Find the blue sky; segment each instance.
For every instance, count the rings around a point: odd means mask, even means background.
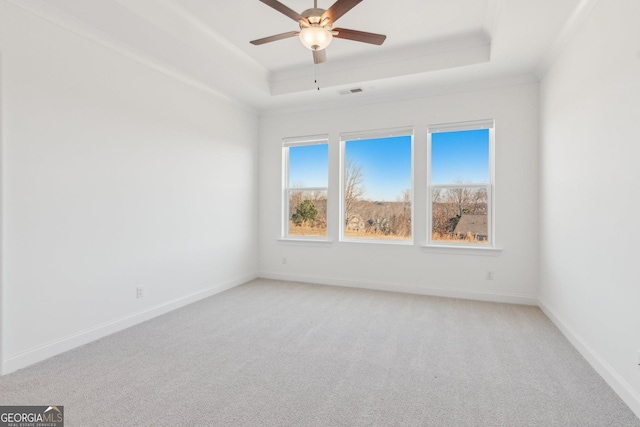
[[[365,191],[364,198],[376,201],[396,201],[403,191],[411,187],[411,135],[385,138],[345,141],[345,156],[347,161],[351,159],[362,166],[363,184]],[[457,182],[480,183],[489,183],[489,129],[432,133],[432,184],[452,184]],[[328,144],[296,146],[289,147],[289,186],[326,187],[328,183]]]
[[[394,201],[402,195],[403,190],[411,188],[411,136],[399,136],[395,137],[362,140],[346,141],[345,148],[345,157],[347,161],[351,160],[362,166],[363,184],[365,191],[364,198],[374,201]]]
[[[320,144],[318,145],[293,146],[289,148],[289,186],[320,187],[328,187],[328,144]]]
[[[489,183],[489,130],[485,129],[475,130],[450,132],[432,133],[432,173],[431,180],[432,184],[452,184],[460,181],[470,183]]]

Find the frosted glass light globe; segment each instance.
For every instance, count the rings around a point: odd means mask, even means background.
[[[301,41],[304,46],[314,51],[319,50],[325,49],[331,42],[333,37],[330,31],[324,28],[317,26],[310,26],[312,27],[303,28],[300,32],[299,36]]]

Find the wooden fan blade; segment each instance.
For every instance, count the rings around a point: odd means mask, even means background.
[[[301,19],[306,21],[306,19],[296,12],[285,5],[276,0],[258,0],[287,16],[296,21],[300,21]]]
[[[313,54],[314,64],[318,64],[326,62],[326,49],[321,49],[323,50],[317,50],[313,51]]]
[[[339,38],[372,44],[378,45],[382,45],[386,38],[386,35],[371,33],[360,31],[341,28],[335,28],[331,30],[338,33],[333,35],[334,38]]]
[[[251,44],[256,45],[261,45],[267,43],[297,36],[299,33],[299,31],[293,31],[285,33],[284,33],[267,37],[251,41],[250,42]]]
[[[362,1],[363,0],[337,0],[329,9],[325,11],[321,17],[320,22],[326,18],[330,18],[331,24],[333,24],[342,16]]]

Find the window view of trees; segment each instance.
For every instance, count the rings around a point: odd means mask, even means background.
[[[284,148],[288,164],[285,191],[287,195],[286,203],[288,223],[284,226],[288,229],[285,235],[294,236],[310,236],[325,237],[327,233],[327,197],[328,175],[328,144],[318,142],[309,144],[293,144]]]
[[[431,134],[431,196],[432,200],[431,213],[431,241],[439,241],[484,244],[489,243],[489,222],[490,181],[489,166],[490,137],[489,129],[440,132]]]
[[[456,188],[438,188],[433,190],[432,197],[432,239],[442,241],[463,241],[478,243],[487,243],[488,237],[487,214],[487,191],[483,188],[473,188],[460,187]]]
[[[289,192],[289,204],[290,208],[289,225],[289,234],[299,236],[326,236],[327,232],[327,215],[326,211],[327,201],[326,191],[298,191],[294,190]]]
[[[428,243],[492,245],[492,208],[493,176],[492,172],[493,120],[430,126],[428,136],[429,157],[427,191],[430,202],[428,208]],[[343,214],[340,235],[342,239],[370,241],[411,241],[413,237],[412,180],[413,156],[413,138],[411,129],[395,129],[380,138],[381,132],[342,135],[341,146],[344,169],[342,173],[342,199],[339,204]],[[283,147],[284,170],[283,237],[327,238],[328,162],[328,141],[326,136],[284,140]]]
[[[345,238],[368,239],[412,240],[411,172],[412,168],[411,147],[412,135],[404,135],[384,138],[364,139],[345,142],[344,199],[344,234]]]

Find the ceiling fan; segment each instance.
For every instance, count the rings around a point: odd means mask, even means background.
[[[251,41],[251,44],[258,45],[293,37],[298,36],[303,44],[313,52],[314,64],[326,62],[326,48],[334,37],[377,45],[381,45],[387,39],[385,35],[378,34],[342,28],[331,28],[334,23],[341,17],[363,0],[337,0],[329,9],[325,10],[317,7],[317,0],[314,0],[314,7],[306,10],[299,14],[293,10],[276,0],[258,0],[299,23],[300,30],[283,33]]]

